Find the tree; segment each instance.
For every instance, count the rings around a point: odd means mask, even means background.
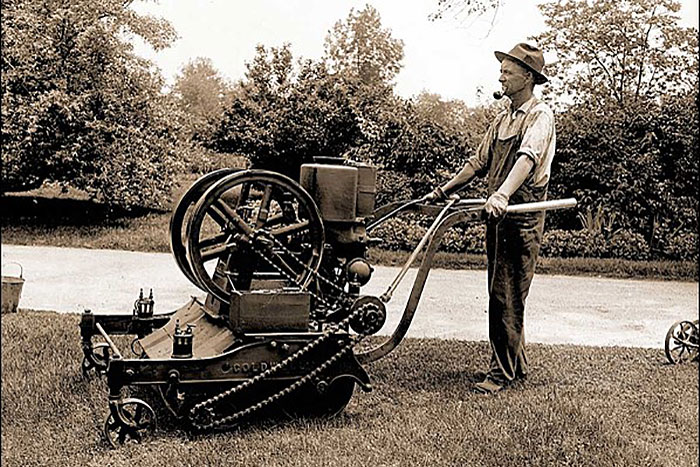
[[[565,2],[551,2],[540,5],[548,30],[533,38],[545,52],[555,52],[558,59],[547,67],[548,74],[559,79],[555,87],[578,102],[605,102],[611,99],[618,105],[624,105],[631,100],[658,98],[666,94],[678,94],[694,89],[698,67],[698,44],[697,29],[679,27],[677,13],[681,7],[678,2],[671,0],[569,0]]]
[[[455,19],[464,24],[469,20],[469,24],[473,25],[475,21],[483,17],[488,19],[492,28],[496,17],[501,7],[506,3],[505,0],[437,0],[436,10],[429,16],[430,20],[435,21],[447,18]],[[491,29],[489,29],[486,34],[490,33]]]
[[[364,86],[390,86],[392,81],[401,68],[401,62],[403,58],[403,41],[393,38],[390,30],[382,28],[380,16],[376,9],[368,5],[364,9],[358,12],[352,9],[345,21],[338,21],[326,37],[324,62],[326,61],[331,72],[344,74],[346,78],[355,79]]]
[[[556,52],[557,62],[547,67],[547,73],[558,80],[548,91],[571,103],[557,118],[557,154],[553,163],[550,191],[553,197],[575,195],[579,200],[579,211],[594,210],[601,206],[615,219],[618,228],[628,229],[644,235],[648,243],[659,252],[677,235],[694,233],[697,227],[697,175],[698,125],[697,104],[698,82],[697,30],[679,27],[676,14],[680,4],[670,0],[645,0],[599,1],[571,0],[541,5],[548,30],[534,38],[545,51]],[[560,226],[573,227],[576,220],[572,213],[553,213],[550,219]]]
[[[355,142],[359,136],[358,124],[348,100],[349,91],[345,82],[337,75],[331,74],[323,62],[300,61],[296,69],[289,45],[278,48],[267,49],[263,46],[258,46],[255,58],[248,65],[246,77],[235,90],[214,139],[214,147],[220,151],[241,153],[250,159],[253,167],[279,171],[297,180],[300,164],[312,161],[315,156],[342,156]]]
[[[180,109],[189,117],[188,126],[192,139],[206,143],[213,135],[216,126],[221,119],[230,90],[229,85],[214,67],[210,59],[199,57],[189,62],[182,68],[175,81],[172,92]]]
[[[40,2],[25,0],[3,1],[2,30],[2,191],[15,191],[37,187],[46,181],[56,182],[83,190],[110,203],[153,205],[162,204],[170,186],[175,167],[178,142],[178,112],[169,99],[160,92],[164,82],[151,63],[134,55],[128,38],[136,34],[158,49],[165,47],[176,37],[168,22],[135,14],[129,7],[131,0],[47,0]]]

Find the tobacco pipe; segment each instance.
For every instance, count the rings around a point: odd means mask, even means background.
[[[503,91],[496,91],[494,92],[493,93],[493,97],[498,100],[502,99],[505,95]]]

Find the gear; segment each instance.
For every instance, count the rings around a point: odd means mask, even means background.
[[[353,330],[359,334],[364,335],[369,335],[377,333],[383,326],[386,321],[386,309],[384,304],[379,298],[371,296],[361,296],[353,304],[351,310],[351,316],[356,316],[350,323]]]

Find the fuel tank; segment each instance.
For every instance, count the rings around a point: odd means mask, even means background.
[[[305,164],[301,166],[300,179],[301,186],[308,191],[317,204],[322,218],[325,222],[338,223],[356,223],[371,215],[374,209],[376,194],[376,167],[360,163],[343,163],[342,158],[328,158],[331,162]]]

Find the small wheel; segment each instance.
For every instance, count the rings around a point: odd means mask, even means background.
[[[170,242],[171,250],[178,266],[187,278],[196,285],[201,286],[197,280],[187,259],[185,227],[193,209],[191,209],[206,191],[214,184],[226,176],[241,170],[236,168],[224,168],[206,174],[196,180],[182,196],[178,202],[171,216],[169,230]]]
[[[147,436],[152,434],[156,428],[156,417],[152,408],[146,403],[140,399],[130,398],[120,402],[116,408],[122,418],[116,417],[111,411],[105,422],[104,431],[106,437],[111,446],[115,448],[129,442],[140,442]]]
[[[342,412],[349,402],[354,392],[355,382],[351,377],[342,377],[336,379],[329,384],[322,383],[323,390],[319,390],[319,385],[308,384],[291,394],[284,402],[282,408],[285,414],[291,418],[330,418]]]
[[[324,230],[318,209],[309,194],[297,183],[285,176],[264,170],[249,170],[229,175],[212,185],[197,202],[187,225],[187,256],[197,281],[211,294],[222,302],[229,303],[231,290],[250,290],[252,281],[256,278],[273,278],[284,279],[299,287],[305,287],[310,282],[320,263],[324,244]],[[204,266],[212,260],[217,260],[217,269],[222,266],[221,274],[227,279],[224,283]]]
[[[696,323],[686,320],[682,320],[673,324],[667,333],[665,341],[665,353],[667,358],[670,363],[675,364],[697,359],[698,355],[698,327]]]

